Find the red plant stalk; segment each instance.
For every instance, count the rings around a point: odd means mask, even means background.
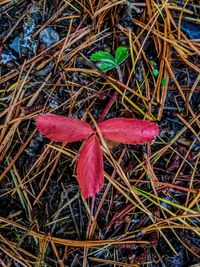
[[[86,139],[80,151],[77,166],[77,178],[83,197],[86,198],[94,196],[100,191],[104,184],[103,163],[103,156],[97,136],[96,128],[95,130],[87,123],[81,120],[63,116],[51,114],[39,114],[36,119],[36,125],[39,131],[45,136],[55,141],[66,142],[74,142]],[[98,124],[99,129],[103,137],[108,140],[125,144],[144,144],[153,140],[158,135],[159,131],[158,127],[155,123],[143,120],[123,118],[114,118],[102,122]]]
[[[115,91],[113,95],[104,109],[101,115],[98,120],[98,123],[102,122],[104,119],[106,115],[116,100],[117,100],[118,96],[118,92]],[[117,69],[118,77],[120,82],[123,83],[123,79],[121,69],[118,65]]]

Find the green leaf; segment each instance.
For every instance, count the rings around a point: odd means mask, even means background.
[[[91,62],[92,61],[96,61],[94,62],[98,61],[103,62],[110,63],[114,65],[116,65],[114,57],[109,53],[107,52],[95,52],[97,53],[93,53],[90,57]]]
[[[115,60],[118,67],[122,62],[126,61],[125,60],[128,56],[128,48],[124,46],[121,46],[117,48],[115,55]]]
[[[165,86],[166,84],[166,80],[163,76],[161,79],[161,85]]]
[[[112,69],[116,67],[117,66],[112,64],[114,63],[104,62],[99,62],[98,61],[97,66],[102,72],[105,72]]]
[[[154,70],[152,72],[155,77],[157,77],[159,73],[160,72],[156,69],[152,69]]]

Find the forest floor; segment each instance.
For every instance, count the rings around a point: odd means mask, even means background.
[[[38,1],[16,0],[0,0],[0,266],[29,267],[36,266],[53,267],[120,266],[177,267],[200,266],[200,174],[199,170],[200,154],[200,2],[196,0],[156,0],[121,0],[117,1],[101,0],[42,0]],[[159,126],[160,132],[155,141],[146,145],[126,145],[107,142],[112,158],[104,152],[104,165],[105,185],[95,197],[87,199],[83,198],[76,179],[76,161],[82,142],[70,143],[61,143],[49,140],[40,134],[35,125],[35,117],[41,113],[52,113],[82,119],[92,125],[91,115],[96,122],[115,91],[118,96],[105,118],[119,117],[144,119],[155,121]],[[98,51],[106,51],[113,55],[119,46],[126,46],[130,54],[121,66],[122,82],[120,82],[116,69],[101,73],[90,59],[91,54]],[[116,163],[121,167],[121,171],[116,170]]]

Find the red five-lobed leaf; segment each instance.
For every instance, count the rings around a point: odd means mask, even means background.
[[[87,140],[86,140],[81,149],[78,160],[77,167],[77,179],[82,192],[83,197],[86,198],[91,197],[98,193],[103,186],[104,184],[103,163],[103,157],[99,142],[96,136],[96,134],[94,134]]]
[[[90,125],[85,122],[81,120],[64,116],[57,115],[51,114],[41,114],[37,116],[36,121],[36,125],[39,131],[45,136],[55,141],[66,142],[72,142],[79,141],[86,138],[91,135],[94,131]]]
[[[158,127],[155,123],[147,121],[137,119],[119,118],[112,118],[114,119],[109,119],[103,122],[102,122],[98,125],[105,139],[119,143],[128,144],[143,144],[147,143],[151,141],[157,136],[159,132],[159,128]]]

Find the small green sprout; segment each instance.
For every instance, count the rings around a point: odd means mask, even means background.
[[[161,79],[161,85],[165,86],[166,84],[166,80],[163,76]]]
[[[156,77],[160,74],[159,73],[158,69],[155,69],[155,67],[152,71],[152,72],[155,78]],[[161,85],[164,86],[166,85],[166,79],[163,77],[161,77]]]
[[[101,51],[94,53],[90,56],[90,60],[93,61],[97,62],[97,67],[103,72],[105,72],[112,69],[120,67],[118,66],[125,61],[129,54],[128,53],[128,48],[124,46],[119,46],[121,47],[118,47],[115,53],[115,59],[110,53]]]
[[[154,77],[157,77],[159,73],[158,69],[153,69],[152,74],[153,72]]]

